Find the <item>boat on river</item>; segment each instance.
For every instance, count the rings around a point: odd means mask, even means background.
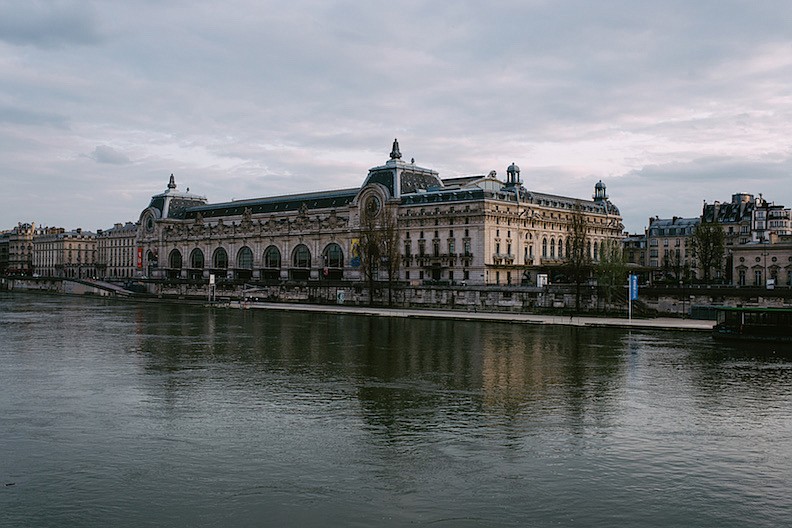
[[[717,307],[716,312],[716,324],[713,328],[713,337],[717,339],[730,340],[739,340],[785,342],[792,343],[792,308],[729,307]]]

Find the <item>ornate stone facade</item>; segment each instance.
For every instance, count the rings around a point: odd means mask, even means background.
[[[648,250],[648,266],[653,269],[654,279],[658,280],[689,281],[696,271],[696,263],[693,250],[693,235],[700,222],[700,218],[687,218],[675,217],[668,219],[655,218],[649,218],[649,227],[646,235]]]
[[[441,180],[437,172],[402,160],[398,144],[395,140],[389,161],[371,169],[362,186],[358,188],[209,204],[204,197],[178,192],[172,175],[166,191],[153,197],[149,206],[141,213],[137,237],[139,274],[154,278],[206,280],[209,276],[253,282],[282,281],[362,280],[362,270],[358,248],[366,227],[361,219],[370,214],[380,222],[393,221],[398,232],[399,280],[415,284],[425,281],[479,284],[517,284],[534,281],[534,274],[562,265],[568,252],[573,215],[582,215],[587,227],[588,251],[595,262],[605,241],[621,241],[623,226],[618,209],[607,199],[605,185],[598,181],[592,201],[529,191],[522,186],[519,166],[508,166],[506,182],[499,180],[494,171],[487,175]]]
[[[92,278],[96,276],[96,235],[92,232],[85,231],[78,229],[71,231],[66,231],[62,228],[43,228],[33,240],[33,257],[35,274],[46,277],[75,278]]]
[[[138,225],[128,221],[126,224],[116,223],[113,228],[97,231],[97,272],[100,278],[112,281],[128,279],[135,277],[137,272],[136,259],[136,240],[138,233]]]
[[[13,275],[30,275],[34,272],[33,255],[33,239],[40,233],[40,228],[37,228],[34,223],[17,223],[19,224],[7,233],[8,244],[6,273]]]
[[[766,242],[752,242],[738,246],[732,248],[732,258],[734,285],[742,287],[779,288],[787,288],[792,287],[792,236],[777,236],[772,234]]]

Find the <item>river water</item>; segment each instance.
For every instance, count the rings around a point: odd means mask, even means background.
[[[789,526],[792,518],[792,354],[763,347],[714,344],[708,334],[574,328],[259,311],[217,310],[192,305],[128,303],[91,298],[0,293],[0,527],[386,526],[478,527],[483,526],[671,526],[702,527]]]

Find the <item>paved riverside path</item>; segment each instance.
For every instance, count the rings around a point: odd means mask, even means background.
[[[481,312],[426,309],[406,309],[357,306],[257,302],[232,302],[218,305],[224,307],[248,309],[257,309],[342,314],[389,317],[446,319],[546,325],[556,325],[586,327],[609,327],[647,329],[658,329],[688,331],[712,331],[715,321],[672,318],[633,319],[610,317],[547,315],[507,312]]]

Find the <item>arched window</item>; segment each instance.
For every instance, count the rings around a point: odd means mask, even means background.
[[[228,256],[226,251],[222,247],[215,250],[212,259],[212,267],[215,269],[228,269]]]
[[[243,246],[238,252],[237,257],[237,268],[249,270],[253,268],[253,254],[251,249],[247,246]]]
[[[555,240],[553,239],[551,239],[550,244],[550,256],[551,258],[555,258]]]
[[[558,243],[558,258],[561,259],[564,257],[564,242],[562,238],[559,238]]]
[[[547,239],[545,238],[543,238],[542,243],[542,256],[543,258],[547,258]]]
[[[591,250],[592,250],[590,241],[587,241],[586,244],[586,254],[590,259],[592,255]]]
[[[598,260],[599,254],[599,246],[598,242],[595,241],[593,245],[593,256],[594,260]]]
[[[304,244],[300,244],[294,249],[292,263],[293,267],[300,268],[309,268],[311,258],[309,249]]]
[[[280,252],[277,247],[273,246],[269,246],[265,251],[263,260],[265,268],[271,268],[276,269],[281,267],[281,256]]]
[[[191,252],[190,257],[190,268],[195,269],[204,269],[204,255],[201,249],[196,248]]]
[[[176,269],[182,269],[182,255],[178,249],[174,249],[170,252],[168,261],[169,263],[169,268]]]
[[[340,268],[344,266],[343,257],[343,253],[341,247],[335,243],[331,243],[325,248],[324,253],[324,266],[331,268]]]

